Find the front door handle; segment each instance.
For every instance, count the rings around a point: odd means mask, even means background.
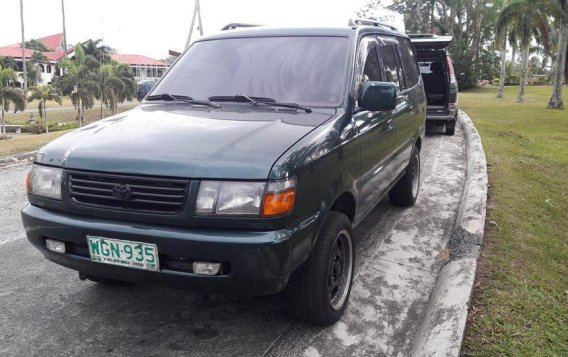
[[[387,126],[386,130],[388,134],[389,133],[393,131],[394,129],[394,127],[392,125],[392,119],[391,119],[387,121]]]

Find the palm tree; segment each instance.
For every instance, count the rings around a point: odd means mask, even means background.
[[[27,80],[27,84],[31,86],[35,86],[41,84],[42,80],[41,73],[43,72],[39,65],[43,66],[43,63],[48,63],[48,59],[42,52],[35,51],[31,57],[30,57],[25,76]],[[21,76],[24,77],[24,73],[22,73]]]
[[[555,16],[557,18],[559,25],[557,48],[557,52],[554,66],[555,68],[553,80],[553,91],[548,106],[549,109],[564,109],[564,105],[562,97],[562,85],[565,80],[568,84],[568,59],[567,55],[568,47],[568,0],[553,0],[552,4]]]
[[[499,98],[503,98],[505,95],[504,90],[505,84],[506,68],[507,60],[506,56],[507,50],[507,43],[506,39],[503,39],[500,49],[500,56],[501,60],[500,67],[500,81],[499,90],[497,96]]]
[[[107,64],[112,62],[111,56],[113,49],[110,47],[102,44],[101,38],[96,40],[90,39],[83,43],[82,46],[84,51],[86,55],[90,55],[97,59],[101,63]]]
[[[14,103],[14,112],[24,110],[26,105],[25,97],[22,91],[13,87],[13,84],[17,81],[14,69],[10,68],[3,69],[0,65],[0,100],[1,122],[1,134],[2,138],[6,138],[5,111],[8,111],[11,103]]]
[[[61,106],[62,104],[62,97],[58,89],[54,88],[50,85],[42,85],[30,88],[32,92],[28,99],[28,103],[34,100],[39,100],[38,109],[41,119],[42,117],[45,121],[46,134],[49,132],[46,105],[46,101],[53,101],[57,103]]]
[[[542,0],[514,0],[503,7],[496,24],[496,40],[499,45],[504,39],[507,31],[513,31],[517,36],[522,54],[521,65],[521,74],[519,92],[516,102],[521,103],[525,101],[525,89],[527,82],[527,78],[529,59],[529,53],[531,42],[535,38],[541,40],[544,45],[548,46],[548,41],[550,30],[550,25],[548,24],[549,16],[547,12],[547,3]]]
[[[67,58],[67,41],[66,30],[65,11],[65,7],[64,0],[61,0],[62,11],[62,15],[63,33],[63,50],[65,54],[65,58]]]
[[[75,47],[73,59],[63,59],[60,64],[62,71],[62,76],[58,78],[55,84],[61,91],[64,95],[69,95],[73,104],[77,109],[78,113],[77,118],[80,127],[84,119],[84,110],[94,107],[94,99],[98,92],[99,85],[98,72],[100,65],[98,61],[91,56],[87,56],[79,43]]]
[[[109,108],[111,109],[113,115],[118,113],[118,103],[133,99],[136,87],[136,83],[130,66],[123,64],[106,64],[101,66],[99,75],[100,77],[100,83],[99,94],[97,98],[101,101],[100,117],[103,118],[103,103]]]
[[[25,50],[25,44],[24,23],[24,11],[23,0],[20,0],[20,9],[21,31],[21,41],[22,53],[23,69],[23,73],[27,73],[26,63]],[[23,86],[24,96],[28,95],[27,94],[27,76],[24,76],[23,81],[24,81]]]

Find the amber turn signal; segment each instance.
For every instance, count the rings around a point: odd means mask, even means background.
[[[26,188],[26,192],[29,193],[30,191],[30,180],[31,172],[29,172],[26,177],[26,183],[25,181]]]
[[[271,194],[265,194],[264,201],[262,209],[262,217],[270,217],[277,216],[289,213],[292,209],[294,204],[295,194],[294,190],[290,190],[282,192]]]

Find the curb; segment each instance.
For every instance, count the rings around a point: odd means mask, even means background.
[[[32,161],[37,151],[31,151],[33,152],[28,152],[5,157],[0,157],[0,168],[2,168],[14,166],[28,163]]]
[[[486,159],[478,132],[468,115],[460,110],[459,120],[465,135],[467,152],[467,171],[462,199],[458,212],[458,216],[448,244],[450,252],[450,260],[440,271],[428,305],[424,319],[419,327],[411,348],[410,356],[459,356],[467,318],[468,307],[474,282],[478,256],[479,256],[484,233],[488,182]]]

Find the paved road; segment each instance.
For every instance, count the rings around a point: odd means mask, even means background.
[[[185,356],[285,356],[406,355],[419,324],[439,270],[447,256],[444,248],[454,223],[461,196],[465,171],[464,137],[459,127],[454,137],[429,133],[423,146],[422,155],[423,166],[421,195],[416,205],[408,209],[395,208],[385,199],[357,229],[357,267],[350,305],[343,319],[332,327],[323,329],[293,321],[285,315],[282,297],[242,298],[231,296],[192,293],[171,289],[131,285],[111,288],[79,280],[76,273],[49,262],[26,241],[18,211],[26,202],[23,184],[29,166],[0,171],[0,327],[0,356],[92,355]]]

